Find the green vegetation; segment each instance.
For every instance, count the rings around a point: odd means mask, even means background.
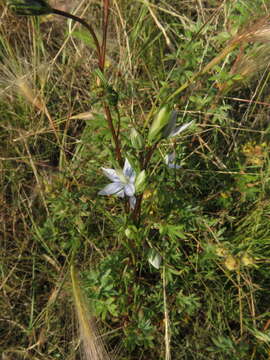
[[[43,0],[10,0],[1,6],[0,41],[0,125],[1,129],[0,184],[1,224],[0,279],[0,348],[3,359],[82,359],[81,344],[86,359],[212,360],[270,360],[270,242],[269,75],[270,47],[269,4],[264,0],[245,1],[191,0],[147,1],[71,1],[70,14]]]

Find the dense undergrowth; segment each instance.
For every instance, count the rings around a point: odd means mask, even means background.
[[[269,6],[265,0],[244,1],[127,1],[112,1],[104,73],[106,80],[119,96],[118,107],[112,106],[111,112],[116,129],[120,118],[121,152],[123,161],[127,157],[138,175],[141,170],[144,151],[150,151],[148,130],[160,106],[169,103],[177,113],[179,124],[190,124],[186,131],[177,136],[159,141],[152,150],[141,194],[141,208],[134,217],[127,201],[97,194],[108,183],[100,168],[119,168],[119,163],[104,111],[110,94],[102,89],[96,71],[98,64],[93,42],[86,31],[73,22],[50,15],[42,17],[17,17],[2,4],[0,30],[0,123],[1,131],[0,182],[1,248],[0,347],[3,359],[80,359],[80,354],[69,265],[75,264],[87,305],[94,316],[113,359],[222,359],[270,359],[269,307],[270,287],[269,266],[270,262],[269,139],[269,63],[270,45]],[[102,1],[76,1],[71,12],[86,19],[92,24],[100,40],[102,36]],[[164,158],[171,153],[176,155],[169,167]],[[140,136],[135,139],[130,135],[133,127]]]

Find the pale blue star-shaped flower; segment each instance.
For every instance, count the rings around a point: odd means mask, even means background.
[[[188,128],[193,122],[194,121],[191,121],[180,126],[176,126],[177,115],[177,111],[173,111],[170,117],[170,119],[163,131],[163,136],[164,138],[168,138],[173,137],[178,135]]]
[[[134,209],[136,203],[135,190],[135,185],[136,173],[126,158],[123,170],[118,170],[107,168],[102,168],[103,173],[113,182],[104,187],[101,191],[98,192],[98,195],[115,195],[122,198],[126,196],[129,198],[130,208]]]
[[[165,161],[166,165],[170,168],[177,169],[181,168],[181,166],[176,164],[175,161],[176,156],[175,152],[173,152],[171,153],[166,155],[165,157]]]

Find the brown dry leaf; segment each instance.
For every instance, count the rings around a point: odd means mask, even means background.
[[[94,115],[92,111],[87,111],[89,112],[85,112],[74,115],[69,118],[71,119],[87,120],[93,119],[94,117]]]

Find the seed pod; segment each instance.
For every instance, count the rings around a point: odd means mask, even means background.
[[[51,6],[44,0],[8,0],[8,7],[17,15],[36,16],[45,15],[53,13],[53,10]]]

